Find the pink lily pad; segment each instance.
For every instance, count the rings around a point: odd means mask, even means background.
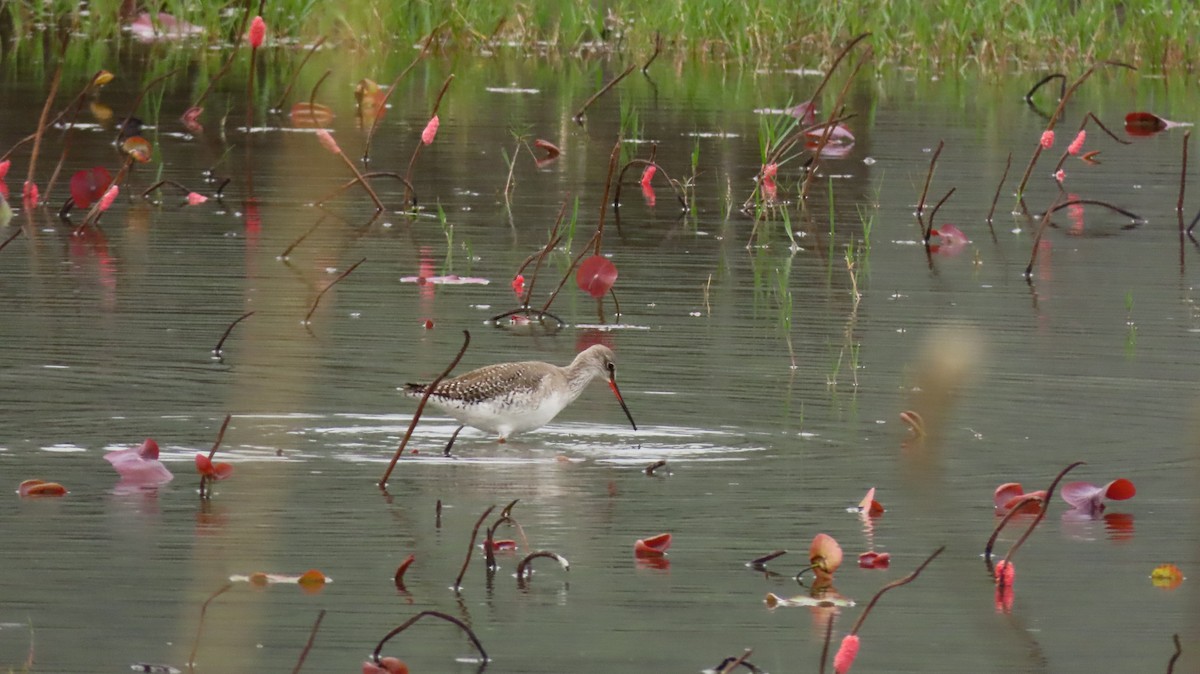
[[[1119,478],[1101,487],[1085,482],[1072,482],[1064,485],[1061,492],[1063,499],[1075,509],[1090,514],[1098,514],[1105,509],[1104,500],[1125,500],[1133,497],[1136,493],[1136,488],[1130,480],[1123,478]]]
[[[159,447],[154,439],[146,439],[140,446],[106,453],[103,458],[111,463],[121,477],[121,485],[128,486],[156,487],[167,483],[173,479],[173,475],[159,459]]]

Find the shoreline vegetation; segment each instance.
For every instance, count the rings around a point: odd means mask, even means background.
[[[1142,0],[1066,3],[1059,0],[989,1],[977,3],[933,2],[926,0],[867,0],[852,3],[811,0],[690,0],[586,2],[539,0],[522,3],[473,3],[454,0],[349,0],[335,4],[303,0],[189,3],[182,0],[165,0],[158,5],[130,0],[51,0],[36,3],[26,0],[0,3],[0,39],[4,61],[49,47],[66,35],[83,49],[111,50],[137,40],[127,28],[143,11],[156,18],[159,11],[198,29],[192,36],[161,41],[176,47],[203,49],[231,45],[246,11],[264,16],[276,45],[304,47],[324,37],[328,47],[374,57],[410,52],[432,33],[434,50],[456,55],[514,52],[548,58],[573,58],[614,55],[641,62],[660,51],[663,59],[813,68],[822,68],[850,37],[870,31],[878,65],[935,71],[972,71],[983,74],[1062,68],[1108,59],[1123,61],[1146,73],[1191,72],[1200,62],[1194,34],[1200,23],[1200,5],[1191,2]]]

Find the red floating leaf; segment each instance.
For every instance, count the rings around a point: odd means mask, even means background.
[[[535,164],[540,168],[545,166],[557,160],[561,153],[561,149],[552,143],[542,139],[536,139],[533,146],[546,152],[544,157],[536,159]]]
[[[518,299],[525,293],[525,279],[522,274],[518,274],[512,279],[511,286]]]
[[[663,533],[644,539],[638,539],[635,543],[635,556],[641,558],[664,557],[672,542],[672,535],[669,533]]]
[[[812,567],[818,578],[829,579],[840,565],[843,558],[843,553],[841,548],[834,538],[824,533],[818,533],[814,538],[811,544],[809,557]]]
[[[1035,514],[1039,512],[1046,497],[1046,493],[1043,489],[1025,494],[1020,483],[1007,483],[999,486],[994,493],[994,506],[997,514],[1002,515],[1006,514],[1024,500],[1029,499],[1036,501],[1036,505],[1024,505],[1021,510],[1022,513]]]
[[[316,586],[323,585],[328,581],[328,577],[317,569],[310,569],[300,576],[297,581],[302,586]]]
[[[214,480],[222,480],[230,477],[233,471],[233,466],[227,463],[215,463],[210,460],[208,456],[202,453],[198,453],[195,457],[196,470],[204,477]]]
[[[1125,130],[1129,135],[1140,136],[1147,136],[1159,132],[1168,128],[1168,121],[1149,112],[1132,112],[1125,115]]]
[[[890,553],[880,553],[873,551],[869,551],[859,555],[858,559],[858,563],[860,567],[868,569],[882,569],[890,567]]]
[[[598,300],[608,293],[617,279],[618,273],[614,264],[605,257],[598,255],[593,255],[582,262],[577,270],[576,281],[579,288]]]
[[[868,490],[866,495],[858,505],[858,511],[861,513],[871,517],[882,515],[885,511],[884,507],[874,499],[876,489],[873,487]]]
[[[112,181],[112,175],[103,167],[93,167],[95,168],[81,170],[75,173],[71,178],[69,183],[71,196],[77,206],[81,208],[88,208],[102,197]]]
[[[199,107],[190,107],[181,117],[181,121],[186,129],[193,134],[198,134],[203,133],[204,129],[200,123],[199,118],[205,108]]]
[[[32,479],[21,482],[18,488],[18,494],[22,497],[47,496],[62,496],[68,493],[66,489],[63,485],[58,483],[45,481],[37,479]]]
[[[3,180],[6,176],[11,166],[11,160],[0,161],[0,180]]]
[[[195,192],[189,192],[187,196],[187,204],[190,206],[195,206],[203,203],[207,201],[208,197]]]

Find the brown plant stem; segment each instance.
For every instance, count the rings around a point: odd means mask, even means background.
[[[306,54],[294,70],[289,78],[284,90],[279,100],[274,107],[277,110],[281,110],[290,94],[301,71],[318,49],[323,45],[326,40],[326,36],[322,36],[307,50]]]
[[[68,155],[73,128],[87,94],[96,86],[97,80],[107,71],[101,70],[96,72],[70,105],[65,108],[63,112],[70,111],[67,123],[67,128],[62,132],[63,144],[58,161],[47,184],[44,195],[47,202],[52,201],[51,193]],[[58,117],[62,117],[61,113]]]
[[[1011,167],[1012,159],[1012,153],[1010,150],[1006,161],[1006,165],[1001,178],[997,186],[986,220],[989,224],[992,222],[995,209],[1003,186]]]
[[[184,193],[185,196],[192,193],[187,187],[176,181],[168,179],[164,179],[156,182],[145,189],[141,195],[143,199],[149,199],[149,195],[153,192],[164,186],[172,186]]]
[[[1046,491],[1045,503],[1024,533],[1009,549],[1003,561],[1006,564],[1010,564],[1013,556],[1028,538],[1044,517],[1049,508],[1055,489],[1068,472],[1077,467],[1087,462],[1077,461],[1064,468],[1054,479]],[[998,581],[1003,587],[1004,581],[1004,575],[998,576]]]
[[[1100,200],[1090,199],[1072,199],[1054,204],[1049,212],[1053,213],[1072,205],[1094,205],[1103,207],[1125,216],[1137,222],[1146,222],[1143,218],[1137,214],[1109,203]]]
[[[380,654],[387,641],[396,636],[424,617],[436,617],[451,623],[461,628],[466,634],[479,653],[483,662],[488,663],[490,659],[477,637],[470,627],[460,620],[442,612],[427,610],[419,613],[392,630],[384,636],[370,657],[377,665],[380,661]]]
[[[1032,504],[1043,503],[1043,499],[1039,496],[1035,494],[1026,494],[1023,498],[1013,505],[997,524],[993,532],[985,545],[984,558],[989,574],[994,573],[994,568],[992,562],[992,552],[995,543],[1000,533],[1015,516],[1025,507]]]
[[[787,554],[787,551],[780,549],[754,559],[747,563],[747,566],[754,568],[761,568],[768,562],[784,555]]]
[[[831,641],[833,626],[835,619],[835,614],[830,613],[828,621],[827,620],[819,666],[819,674],[825,674],[825,669],[828,657],[829,648]]]
[[[569,571],[569,562],[563,557],[551,551],[545,550],[541,550],[530,554],[523,558],[517,567],[516,576],[519,580],[524,580],[529,578],[532,573],[530,567],[533,560],[539,558],[548,558],[556,560],[564,570]]]
[[[940,139],[938,144],[931,158],[926,178],[917,206],[916,214],[923,233],[925,232],[924,216],[924,209],[929,188],[936,166],[937,161],[944,146],[944,140]]]
[[[1092,65],[1079,76],[1066,90],[1060,98],[1058,105],[1052,114],[1045,130],[1052,132],[1060,117],[1067,103],[1075,92],[1094,72],[1099,65],[1110,65],[1137,70],[1129,65],[1113,61],[1104,61]],[[1032,155],[1017,189],[1018,200],[1023,203],[1025,189],[1034,167],[1043,149],[1039,141]]]
[[[663,40],[661,32],[657,31],[656,30],[653,41],[654,48],[653,52],[647,61],[643,64],[641,71],[644,75],[648,75],[648,69],[660,54],[662,52]]]
[[[328,215],[322,214],[313,225],[296,239],[279,255],[279,259],[283,260],[287,260],[290,254],[296,247],[310,236],[323,222]]]
[[[457,592],[462,586],[462,580],[468,568],[474,553],[475,543],[480,526],[495,507],[494,504],[484,511],[478,519],[473,528],[469,543],[467,554],[452,588]]]
[[[1046,84],[1057,79],[1060,81],[1060,90],[1059,97],[1060,101],[1064,97],[1066,88],[1066,75],[1061,73],[1053,73],[1046,76],[1040,80],[1025,94],[1024,99],[1027,103],[1032,103],[1032,98],[1039,89]]]
[[[179,72],[183,68],[175,68],[160,76],[153,79],[140,90],[131,107],[129,112],[117,127],[118,131],[118,145],[120,141],[120,137],[124,132],[129,122],[133,117],[147,94],[150,88],[164,81]]]
[[[445,80],[435,100],[430,117],[431,119],[437,116],[442,100],[455,76],[451,73]],[[415,146],[405,175],[406,182],[411,185],[413,170],[417,159],[425,143],[422,138]],[[406,187],[405,198],[406,202],[409,198],[409,191]]]
[[[1175,665],[1181,656],[1182,652],[1181,644],[1179,635],[1176,633],[1172,635],[1172,639],[1175,649],[1173,654],[1168,663],[1167,674],[1173,674]]]
[[[366,179],[378,177],[388,177],[396,179],[405,185],[407,191],[411,192],[412,196],[411,203],[414,209],[417,205],[417,195],[411,183],[404,177],[394,172],[368,172],[349,181],[316,201],[315,205],[320,206],[344,191],[357,184],[361,184],[375,200],[379,199]],[[384,210],[381,203],[377,201],[377,210]],[[356,175],[358,175],[358,171],[355,167]]]
[[[606,93],[627,76],[637,67],[636,63],[630,65],[620,74],[606,84],[598,91],[586,100],[582,106],[572,118],[577,124],[582,126],[586,110],[597,100]]]
[[[645,467],[642,471],[648,476],[653,476],[658,469],[667,466],[667,460],[661,459],[653,462]]]
[[[200,619],[197,627],[197,631],[193,642],[193,646],[188,659],[188,665],[194,665],[203,629],[203,625],[208,607],[213,600],[233,587],[232,583],[226,583],[208,597],[202,605],[200,615]]]
[[[215,441],[208,454],[208,459],[210,462],[220,446],[227,428],[231,420],[232,414],[227,414],[222,423]],[[206,497],[208,482],[208,477],[202,474],[199,489],[201,499]]]
[[[923,240],[927,248],[928,247],[937,212],[941,207],[956,191],[956,187],[952,187],[935,205],[931,211],[930,216],[923,234]]]
[[[222,353],[222,349],[223,345],[233,330],[238,324],[256,313],[255,309],[246,312],[230,323],[213,349],[212,352],[216,357],[220,357]]]
[[[407,430],[390,463],[379,483],[381,489],[386,489],[387,482],[398,461],[402,455],[425,406],[429,398],[440,382],[445,379],[459,362],[463,356],[470,343],[470,331],[464,330],[464,342],[456,356],[437,378],[427,386]],[[439,518],[440,516],[440,500],[439,502]]]
[[[324,294],[330,290],[335,285],[344,279],[364,262],[368,259],[364,257],[352,265],[327,285],[318,293],[309,309],[303,321],[306,325],[310,323],[310,319],[317,308]]]
[[[63,60],[60,59],[52,77],[48,94],[41,111],[36,132],[34,138],[32,150],[27,171],[26,184],[34,184],[36,164],[41,144],[46,128],[49,111],[57,92],[63,68]],[[36,202],[30,206],[37,207]]]
[[[0,252],[6,247],[22,233],[23,228],[17,227],[14,232],[3,241],[0,245]]]
[[[321,609],[313,625],[306,643],[291,674],[298,674],[301,670],[306,659],[314,643],[316,635],[326,614],[326,609]]]
[[[206,87],[191,107],[200,107],[215,85],[229,70],[237,56],[253,12],[254,6],[253,0],[246,0],[246,10],[233,37],[233,49],[228,58],[213,77],[209,81]]]
[[[856,635],[867,617],[873,608],[885,592],[909,583],[916,579],[921,572],[939,555],[945,550],[945,545],[936,550],[911,573],[904,577],[891,582],[882,587],[872,598],[862,613],[854,624],[850,632],[851,635]]]
[[[1184,204],[1187,171],[1188,159],[1188,146],[1191,132],[1189,128],[1184,135],[1182,145],[1182,159],[1180,175],[1180,185],[1176,208],[1177,212],[1182,213]],[[1182,231],[1182,219],[1180,219],[1180,231]]]
[[[411,63],[404,68],[387,89],[378,105],[379,114],[376,115],[368,132],[365,140],[362,160],[364,164],[370,162],[370,149],[376,132],[379,125],[388,100],[397,88],[399,84],[418,63],[423,60],[430,50],[434,38],[446,25],[446,21],[435,27],[425,39],[421,50]]]
[[[856,63],[839,93],[832,110],[837,111],[829,116],[825,130],[811,156],[812,160],[801,189],[801,198],[806,198],[811,184],[815,177],[822,153],[832,135],[836,125],[832,123],[832,119],[844,113],[844,101],[849,89],[858,73],[866,62],[874,56],[873,48],[868,46],[865,53]]]
[[[1032,270],[1036,260],[1041,239],[1048,224],[1051,215],[1061,201],[1063,194],[1060,185],[1060,191],[1049,209],[1044,214],[1039,223],[1032,246],[1031,257],[1023,275],[1027,280],[1032,278]]]
[[[730,660],[718,670],[718,674],[727,674],[735,669],[739,666],[745,664],[746,659],[752,654],[752,649],[745,649],[741,655]],[[753,667],[750,668],[753,672]]]
[[[681,206],[681,210],[686,211],[689,209],[685,196],[678,187],[678,182],[672,179],[663,167],[652,160],[632,159],[623,166],[619,172],[613,201],[613,207],[615,211],[620,208],[620,198],[625,172],[633,166],[643,166],[647,167],[652,166],[661,172],[671,186],[674,193]]]

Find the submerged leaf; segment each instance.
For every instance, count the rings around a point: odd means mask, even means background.
[[[289,116],[293,126],[305,128],[316,128],[328,126],[336,116],[332,109],[327,106],[318,103],[298,102],[292,106]]]

